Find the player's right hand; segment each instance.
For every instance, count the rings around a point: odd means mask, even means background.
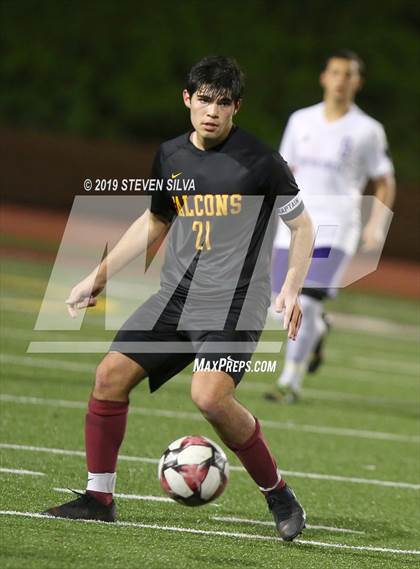
[[[104,287],[104,285],[98,284],[96,272],[85,278],[72,289],[69,296],[65,301],[70,316],[74,319],[77,315],[77,310],[89,307],[96,306],[97,302],[96,296],[100,294]]]
[[[276,312],[283,313],[283,328],[288,330],[288,338],[294,341],[300,328],[302,317],[302,308],[301,308],[297,292],[282,289],[278,296],[275,299],[274,305]]]

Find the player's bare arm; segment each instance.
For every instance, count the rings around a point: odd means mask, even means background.
[[[288,329],[288,337],[293,340],[296,338],[301,323],[302,313],[298,298],[299,291],[302,287],[310,264],[314,238],[314,231],[311,219],[305,210],[299,215],[293,219],[285,221],[291,232],[291,236],[288,271],[282,288],[275,301],[275,307],[278,312],[284,312],[284,329]]]
[[[362,244],[363,250],[367,252],[376,250],[385,240],[385,224],[388,218],[387,211],[382,208],[382,204],[391,210],[395,200],[396,190],[395,177],[391,174],[377,178],[373,181],[375,192],[375,197],[379,200],[374,202],[370,216],[362,234]]]
[[[97,302],[96,297],[102,292],[108,279],[118,272],[136,257],[141,254],[167,231],[169,224],[148,210],[132,224],[106,258],[84,279],[75,286],[71,291],[69,296],[65,302],[68,306],[68,311],[71,317],[76,317],[78,309],[95,306]]]

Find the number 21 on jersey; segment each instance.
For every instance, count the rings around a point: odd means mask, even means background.
[[[199,221],[195,220],[197,221],[193,221],[192,228],[193,232],[197,232],[196,236],[195,247],[196,250],[200,251],[204,249],[207,250],[211,250],[210,234],[211,226],[210,221]]]

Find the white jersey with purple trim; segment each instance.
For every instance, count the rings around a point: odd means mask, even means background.
[[[361,224],[360,218],[361,196],[368,180],[393,173],[393,165],[388,153],[386,136],[382,125],[355,105],[341,118],[332,122],[326,121],[323,102],[300,110],[292,114],[286,127],[280,147],[280,153],[293,171],[305,205],[313,221],[317,233],[315,247],[335,247],[343,250],[349,254],[353,254],[357,248]],[[280,222],[275,241],[276,248],[289,248],[290,232],[284,223]]]

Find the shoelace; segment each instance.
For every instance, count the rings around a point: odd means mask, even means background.
[[[271,510],[275,509],[276,513],[280,515],[288,515],[292,510],[292,505],[290,500],[285,500],[285,496],[281,496],[280,493],[273,493],[267,497],[267,502],[270,509]]]
[[[67,489],[71,491],[71,492],[77,496],[79,496],[72,502],[87,502],[92,501],[92,497],[88,494],[76,491],[76,490],[69,488]]]

